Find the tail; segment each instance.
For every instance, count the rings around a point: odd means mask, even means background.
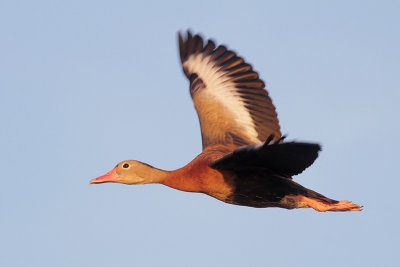
[[[288,202],[296,208],[308,208],[310,207],[317,211],[321,212],[330,211],[362,211],[362,206],[358,205],[346,200],[342,201],[337,201],[326,197],[312,190],[306,189],[305,194],[293,195],[288,195],[283,198],[281,202]]]

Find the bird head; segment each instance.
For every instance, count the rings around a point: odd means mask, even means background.
[[[116,167],[104,175],[97,178],[91,180],[90,183],[93,184],[104,183],[108,182],[128,184],[144,184],[153,182],[150,176],[149,178],[149,173],[152,167],[148,165],[138,161],[132,160],[128,160],[120,162],[116,166]]]

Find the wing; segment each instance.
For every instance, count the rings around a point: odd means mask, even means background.
[[[203,148],[216,144],[233,144],[239,146],[257,144],[262,143],[269,135],[274,135],[277,141],[281,135],[280,128],[275,108],[265,88],[265,84],[259,77],[257,72],[253,71],[252,66],[248,64],[240,57],[222,45],[217,47],[211,39],[205,44],[202,38],[198,35],[193,35],[188,31],[185,40],[179,32],[179,43],[180,55],[184,72],[190,81],[190,93],[199,118],[201,128]]]
[[[318,156],[318,153],[321,149],[320,145],[311,143],[289,142],[279,143],[281,142],[269,143],[273,139],[270,138],[262,145],[241,147],[231,153],[213,162],[210,166],[215,169],[222,170],[231,170],[235,171],[246,170],[262,170],[266,173],[277,174],[289,178],[302,172],[312,164]]]

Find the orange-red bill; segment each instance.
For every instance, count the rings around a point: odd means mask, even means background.
[[[119,178],[119,176],[116,171],[116,168],[114,168],[114,169],[104,175],[97,178],[91,180],[90,183],[90,184],[94,184],[110,182],[118,182]]]

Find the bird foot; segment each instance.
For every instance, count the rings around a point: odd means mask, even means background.
[[[302,207],[310,207],[317,211],[321,212],[330,211],[362,211],[362,206],[358,205],[346,200],[342,201],[338,201],[337,203],[329,203],[324,201],[311,198],[300,195],[294,195],[296,196],[290,195],[292,196],[288,196],[284,197],[295,201],[296,201],[297,205],[297,207],[301,208]]]

